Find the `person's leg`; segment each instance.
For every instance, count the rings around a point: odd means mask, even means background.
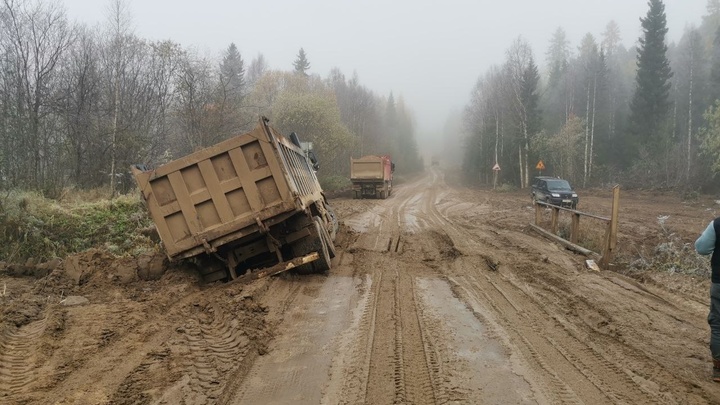
[[[708,323],[711,329],[710,340],[710,348],[713,359],[713,381],[720,382],[720,284],[712,282],[710,292],[710,308],[708,316]]]

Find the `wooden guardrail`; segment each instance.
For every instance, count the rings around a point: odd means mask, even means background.
[[[619,202],[619,185],[613,188],[613,197],[611,215],[609,218],[562,207],[539,201],[535,201],[535,224],[530,224],[533,229],[545,236],[562,244],[570,249],[578,252],[587,256],[596,255],[600,257],[598,265],[603,269],[607,269],[616,247],[617,240]],[[578,245],[580,237],[580,216],[592,218],[606,223],[606,228],[603,240],[603,245],[602,252],[597,253]],[[571,217],[571,222],[569,240],[563,238],[558,236],[559,226],[559,216],[561,211],[570,213]],[[544,208],[548,208],[552,209],[550,225],[550,230],[543,229],[540,225]]]

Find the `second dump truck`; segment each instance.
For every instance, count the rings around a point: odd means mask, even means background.
[[[234,137],[151,170],[138,166],[133,167],[132,171],[168,256],[172,260],[197,257],[205,281],[237,278],[250,270],[272,267],[287,269],[297,266],[301,272],[322,272],[330,269],[330,260],[335,254],[334,240],[337,229],[337,221],[318,182],[311,162],[300,146],[298,138],[292,133],[289,139],[270,126],[267,119],[262,117],[252,131]]]
[[[355,198],[372,197],[385,199],[391,194],[393,174],[395,166],[390,157],[386,155],[368,155],[357,159],[351,158],[350,164],[351,180]]]

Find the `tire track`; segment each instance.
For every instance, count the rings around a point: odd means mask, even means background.
[[[507,325],[507,329],[524,322],[529,323],[533,332],[542,334],[547,336],[545,344],[530,339],[531,344],[538,344],[542,347],[549,345],[558,353],[611,402],[616,403],[647,401],[649,397],[656,403],[678,403],[680,399],[656,389],[664,381],[683,380],[680,376],[670,373],[648,358],[637,359],[645,354],[642,349],[627,353],[611,355],[608,351],[619,350],[624,353],[630,351],[625,346],[619,347],[614,339],[604,339],[606,345],[594,345],[590,343],[597,340],[597,331],[586,332],[580,336],[571,330],[578,326],[569,321],[561,322],[562,317],[547,308],[558,308],[558,297],[546,297],[552,300],[550,303],[538,301],[537,297],[529,295],[522,286],[501,276],[497,282],[493,282],[487,274],[478,273],[513,307],[514,312],[521,314],[531,314],[532,310],[527,303],[534,302],[536,308],[540,308],[544,315],[519,317],[518,321]],[[477,235],[464,228],[458,226],[437,209],[437,204],[429,204],[425,207],[435,215],[440,224],[446,229],[454,240],[466,240],[466,248],[482,251],[484,245],[499,247],[505,250],[516,243],[493,232],[497,236],[479,239]],[[647,306],[645,312],[659,312],[668,317],[679,321],[678,316],[647,302],[648,296],[617,288],[629,302],[637,301],[638,295],[642,297],[640,304]],[[688,391],[693,393],[687,399],[689,403],[701,403],[709,397],[699,393],[689,385]],[[587,306],[587,311],[596,311],[587,300],[568,291],[557,291],[556,295],[568,293]],[[574,379],[571,374],[565,374],[561,372],[558,376],[569,381]],[[636,370],[650,371],[649,376],[639,377]],[[554,319],[554,322],[538,323],[537,319]],[[498,240],[502,240],[507,246],[498,246]],[[518,251],[531,252],[518,245]],[[498,315],[507,316],[495,306]],[[503,283],[507,288],[498,287],[498,282]],[[637,360],[632,364],[627,361],[628,358]],[[517,292],[521,293],[519,298],[513,297]],[[542,277],[535,281],[546,282]],[[506,263],[511,267],[514,260],[510,259],[510,264]],[[564,400],[576,400],[571,398],[560,398]],[[476,286],[485,282],[476,281]],[[578,386],[577,382],[573,382],[572,386]],[[554,287],[548,285],[550,292]],[[588,326],[581,323],[580,328]],[[586,391],[580,388],[579,393]]]
[[[251,373],[252,367],[258,357],[266,351],[264,346],[251,350],[242,357],[242,361],[236,361],[237,365],[227,378],[220,397],[217,402],[218,405],[233,404],[236,398],[242,397],[240,390],[242,385]],[[267,329],[273,331],[282,320],[281,315],[286,314],[302,290],[303,286],[297,283],[290,283],[287,291],[275,302],[281,309],[278,314],[279,318],[268,321]],[[279,281],[274,279],[272,283],[269,283],[264,293],[273,290],[273,284]]]
[[[525,335],[517,331],[506,318],[512,310],[502,308],[499,303],[503,301],[503,297],[499,297],[473,280],[463,276],[458,278],[450,277],[449,280],[458,297],[467,303],[469,307],[482,323],[491,323],[495,329],[503,330],[509,337],[509,341],[514,347],[513,352],[522,354],[529,369],[534,370],[533,375],[541,379],[535,384],[552,403],[573,404],[582,404],[583,402],[552,365],[548,363],[540,348]],[[489,314],[486,309],[492,310]]]
[[[238,360],[244,359],[249,351],[250,340],[244,330],[240,329],[236,318],[230,316],[215,303],[201,309],[190,321],[185,336],[190,352],[185,366],[190,377],[188,398],[194,403],[200,404],[217,402],[229,377],[239,366]]]
[[[428,332],[427,325],[424,319],[424,312],[417,295],[417,288],[415,280],[411,278],[409,281],[412,294],[412,299],[415,316],[414,320],[420,335],[422,351],[425,358],[425,363],[426,367],[423,370],[427,372],[427,376],[421,377],[427,380],[423,387],[423,399],[432,398],[434,403],[443,403],[447,402],[447,395],[440,382],[440,363],[438,359],[439,355],[435,348],[436,347],[431,336]],[[414,403],[421,403],[419,400]]]
[[[0,392],[16,395],[28,392],[38,377],[36,367],[37,353],[40,343],[40,339],[47,327],[48,321],[47,316],[42,319],[34,321],[18,328],[6,328],[0,335]]]

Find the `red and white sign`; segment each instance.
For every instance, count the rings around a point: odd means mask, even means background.
[[[501,169],[498,163],[495,163],[495,164],[492,169],[494,171],[500,171]]]

